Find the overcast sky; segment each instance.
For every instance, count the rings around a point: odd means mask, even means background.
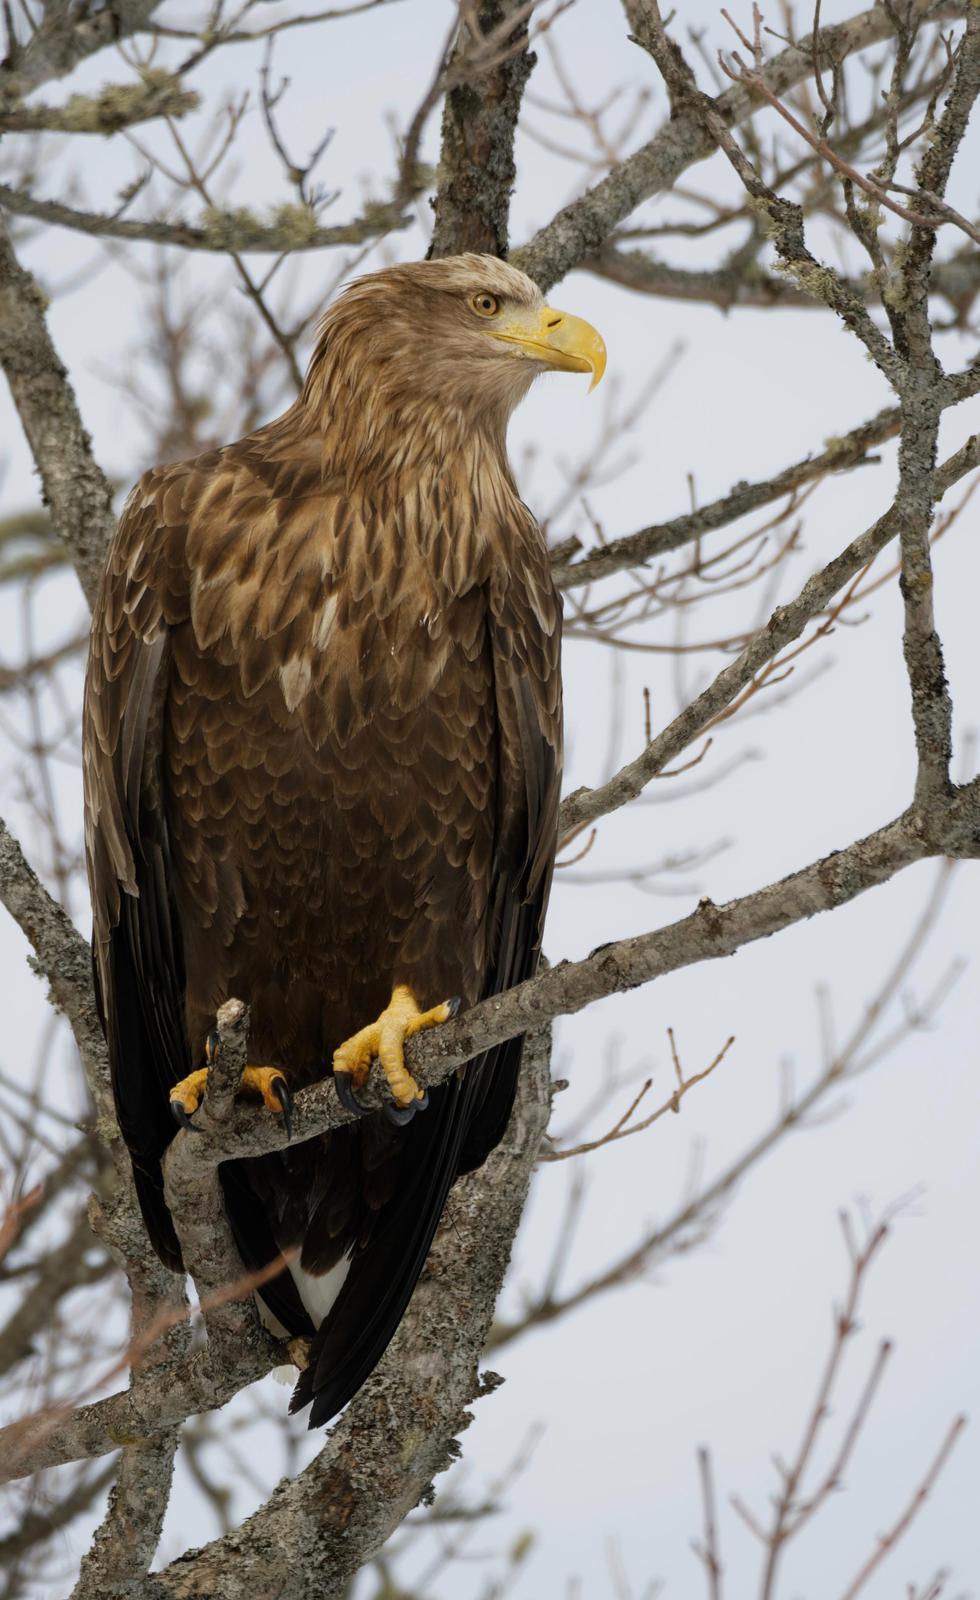
[[[479,1530],[477,1548],[501,1547],[531,1528],[538,1546],[514,1592],[517,1600],[551,1600],[577,1577],[588,1600],[611,1594],[608,1542],[615,1539],[637,1595],[656,1577],[680,1600],[705,1591],[689,1541],[701,1531],[695,1447],[710,1443],[718,1482],[722,1546],[733,1598],[752,1593],[760,1558],[727,1501],[734,1492],[763,1515],[776,1483],[770,1455],[792,1453],[817,1382],[847,1270],[836,1213],[845,1205],[875,1212],[912,1195],[867,1289],[864,1336],[850,1355],[838,1416],[856,1395],[882,1335],[898,1347],[842,1493],[787,1557],[784,1596],[836,1596],[905,1502],[957,1411],[978,1412],[980,1154],[976,974],[971,964],[929,1032],[912,1037],[835,1103],[836,1116],[788,1139],[745,1182],[709,1244],[640,1285],[614,1292],[493,1358],[507,1383],[478,1408],[463,1442],[473,1494],[506,1466],[538,1420],[545,1430],[499,1518]],[[558,1130],[592,1097],[611,1050],[664,1100],[673,1086],[665,1029],[672,1026],[687,1070],[704,1067],[731,1033],[737,1040],[718,1073],[647,1134],[589,1157],[589,1186],[566,1291],[676,1207],[696,1159],[707,1178],[747,1145],[776,1113],[785,1062],[802,1087],[820,1065],[815,989],[828,987],[842,1038],[890,966],[928,896],[938,868],[927,863],[842,910],[721,961],[605,1002],[557,1029],[556,1062],[572,1086],[558,1103]],[[776,470],[872,415],[891,398],[860,346],[824,313],[717,310],[638,297],[576,272],[552,291],[552,303],[594,321],[609,345],[608,383],[594,395],[563,374],[541,380],[512,426],[514,461],[533,443],[539,456],[524,493],[540,514],[601,429],[607,405],[636,393],[677,340],[685,346],[664,387],[612,459],[632,463],[588,500],[610,538],[688,509],[690,473],[701,501]],[[753,754],[724,783],[674,804],[635,806],[604,823],[582,874],[650,863],[725,841],[728,847],[678,878],[675,898],[557,877],[545,948],[552,962],[686,915],[703,893],[720,902],[765,884],[894,817],[911,796],[913,757],[897,588],[876,594],[862,627],[842,629],[805,663],[825,669],[796,699],[720,732],[699,777],[745,751]],[[403,127],[427,82],[450,15],[442,0],[410,0],[383,13],[337,24],[312,55],[300,32],[284,35],[277,65],[293,79],[282,122],[300,150],[335,125],[324,181],[343,190],[332,215],[357,213],[360,175],[391,170],[390,113]],[[104,467],[129,482],[144,468],[142,433],[106,371],[118,369],[138,330],[142,291],[131,275],[112,265],[55,302],[50,319]],[[571,642],[565,653],[570,789],[601,777],[608,759],[615,670],[623,709],[615,760],[629,759],[643,743],[643,686],[650,687],[655,726],[673,715],[678,689],[672,657]],[[953,1594],[980,1592],[976,1507],[980,1429],[971,1425],[914,1528],[865,1594],[885,1600],[949,1564]],[[976,662],[977,512],[970,508],[937,554],[937,602],[960,739],[980,718]],[[823,486],[806,508],[803,550],[782,580],[787,596],[890,502],[895,452],[884,448],[879,463]],[[570,74],[593,101],[618,82],[656,85],[652,64],[626,40],[615,0],[579,0],[556,30]],[[511,238],[520,244],[582,185],[582,172],[522,134]],[[522,1286],[538,1284],[573,1176],[567,1163],[540,1172],[502,1309],[516,1315]],[[22,968],[24,944],[5,919],[0,925],[7,993],[1,1058],[8,1071],[31,1059],[45,1014],[41,988]],[[958,957],[976,959],[976,867],[960,868],[944,915],[911,985],[922,996]],[[235,202],[257,207],[283,196],[255,114],[244,123]],[[0,395],[4,514],[37,494],[7,392]],[[66,281],[97,254],[86,239],[62,231],[30,247],[27,259],[47,281]],[[133,170],[131,152],[91,142],[84,177],[88,198],[106,210]],[[183,1478],[163,1536],[162,1559],[211,1534]],[[696,609],[689,636],[704,639],[745,621],[747,599]],[[73,582],[50,583],[47,623],[61,637],[81,610]],[[255,60],[228,52],[202,73],[199,88],[250,82]],[[975,213],[978,139],[960,157],[954,204]],[[480,1569],[463,1568],[432,1589],[432,1600],[467,1600],[481,1591]],[[945,422],[943,455],[978,427],[976,401]],[[727,43],[715,6],[689,0],[682,15]],[[689,695],[725,658],[692,654],[683,665]],[[81,828],[78,774],[66,769],[62,798],[70,830]],[[4,774],[4,812],[23,822],[10,758]],[[57,194],[67,158],[53,145],[43,191]],[[87,87],[123,70],[105,59],[65,88]],[[3,658],[12,656],[17,609],[3,596]],[[231,279],[223,264],[195,258],[200,285]],[[400,256],[424,253],[419,230],[391,241]],[[552,69],[542,59],[531,92],[554,96]],[[728,185],[714,162],[696,171],[698,187]],[[304,284],[340,263],[304,259]],[[659,91],[631,147],[664,112]],[[614,1122],[629,1095],[620,1089],[599,1124]],[[669,629],[653,623],[641,641],[667,645]],[[954,366],[965,350],[948,336],[941,353]],[[591,536],[577,512],[557,525]],[[528,126],[556,131],[532,106]],[[642,214],[671,215],[668,198]],[[852,8],[825,3],[825,21]],[[242,1485],[237,1509],[255,1502]]]

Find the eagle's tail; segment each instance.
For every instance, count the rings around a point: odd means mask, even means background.
[[[310,1428],[326,1424],[347,1404],[377,1365],[404,1315],[445,1208],[450,1187],[457,1176],[478,1166],[502,1136],[513,1104],[523,1040],[517,1038],[493,1050],[430,1093],[429,1107],[404,1129],[402,1137],[412,1145],[400,1170],[412,1177],[385,1206],[368,1244],[354,1253],[340,1293],[312,1342],[309,1364],[298,1379],[289,1408],[294,1413],[311,1405]]]

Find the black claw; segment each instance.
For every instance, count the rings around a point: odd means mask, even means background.
[[[292,1120],[293,1098],[287,1082],[283,1077],[274,1078],[269,1086],[271,1092],[280,1105],[285,1129],[287,1133],[287,1137],[291,1137],[292,1127]]]
[[[413,1101],[405,1107],[398,1107],[392,1102],[385,1102],[383,1109],[383,1114],[386,1121],[396,1127],[403,1127],[412,1121],[416,1113],[416,1107],[417,1103]]]
[[[180,1127],[194,1133],[200,1134],[204,1131],[196,1125],[182,1103],[177,1100],[171,1100],[170,1105],[173,1116]]]
[[[207,1036],[205,1042],[205,1055],[208,1066],[212,1065],[217,1059],[220,1054],[221,1048],[221,1040],[220,1035],[216,1030],[212,1030]]]
[[[398,1127],[406,1126],[413,1119],[417,1112],[423,1111],[427,1108],[429,1100],[427,1089],[421,1099],[414,1099],[407,1105],[401,1108],[390,1101],[386,1102],[383,1108],[385,1118],[392,1125]]]
[[[362,1104],[355,1095],[349,1073],[334,1073],[333,1080],[338,1099],[343,1108],[355,1116],[364,1117],[373,1114],[373,1109]]]
[[[449,1014],[449,1020],[458,1014],[462,1004],[461,996],[453,996],[447,1003]]]

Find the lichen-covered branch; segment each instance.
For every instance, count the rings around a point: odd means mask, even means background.
[[[604,946],[582,961],[564,962],[500,996],[483,1002],[456,1020],[411,1041],[405,1055],[415,1079],[429,1087],[485,1049],[517,1033],[539,1030],[557,1016],[574,1014],[595,1001],[631,989],[689,965],[720,958],[820,912],[833,910],[916,862],[940,855],[970,858],[980,857],[980,779],[975,779],[923,813],[913,807],[872,834],[752,894],[718,907],[704,900],[693,913],[670,926]],[[268,1371],[276,1357],[270,1340],[264,1351],[254,1344],[218,1363],[208,1348],[167,1368],[165,1382],[137,1370],[130,1391],[65,1413],[25,1420],[0,1432],[0,1482],[44,1467],[109,1452],[120,1438],[151,1435],[195,1412],[221,1404],[246,1383]],[[184,1140],[188,1159],[212,1167],[230,1156],[259,1155],[286,1144],[285,1132],[241,1105],[221,1129]],[[348,1120],[328,1080],[298,1094],[294,1108],[292,1142],[308,1139]]]
[[[193,1279],[203,1313],[210,1357],[217,1366],[233,1366],[241,1360],[275,1359],[279,1353],[260,1323],[251,1294],[226,1298],[221,1292],[247,1276],[229,1225],[216,1166],[198,1161],[195,1150],[199,1135],[196,1130],[183,1133],[170,1144],[164,1159],[164,1191],[181,1247],[184,1264]],[[247,1007],[233,997],[218,1009],[215,1046],[210,1059],[207,1093],[199,1115],[201,1131],[220,1132],[232,1109],[235,1090],[246,1065],[249,1015]]]
[[[0,105],[0,132],[54,132],[64,134],[95,134],[104,136],[160,117],[180,118],[199,107],[200,95],[183,87],[178,79],[166,72],[147,70],[141,81],[134,84],[110,84],[95,94],[74,94],[61,106],[37,104]]]
[[[156,1432],[120,1435],[123,1448],[104,1517],[83,1560],[71,1600],[131,1600],[135,1585],[145,1577],[155,1554],[169,1500],[180,1428],[176,1421]],[[92,1207],[93,1222],[125,1272],[132,1296],[132,1333],[137,1361],[130,1379],[130,1390],[144,1382],[167,1383],[169,1370],[187,1360],[190,1351],[191,1333],[183,1280],[163,1268],[147,1245],[140,1216],[127,1184],[112,1199]]]
[[[61,4],[45,7],[42,20],[25,44],[13,46],[0,66],[0,109],[13,105],[44,83],[66,77],[83,61],[105,48],[113,46],[143,29],[158,6],[160,0],[114,0],[114,5],[96,10],[82,10]]]
[[[46,302],[37,281],[18,262],[0,215],[0,366],[4,371],[42,483],[44,500],[50,510],[54,529],[70,555],[88,602],[93,603],[114,518],[110,484],[93,456],[90,438],[81,420],[71,382],[55,348],[45,318]]]
[[[535,61],[527,47],[528,8],[524,0],[484,0],[463,23],[449,68],[450,86],[445,96],[438,181],[434,202],[435,222],[429,253],[432,258],[472,251],[507,256],[510,199],[516,177],[513,144],[524,88]],[[486,71],[467,72],[471,21],[484,37],[493,34],[498,42],[496,60]]]
[[[154,1438],[124,1447],[104,1517],[81,1563],[78,1580],[72,1591],[71,1600],[130,1600],[148,1571],[157,1549],[171,1490],[174,1465],[180,1433],[175,1425]]]
[[[0,207],[14,213],[97,237],[173,246],[186,250],[223,254],[252,252],[282,254],[362,243],[407,226],[410,220],[402,204],[371,206],[361,218],[332,226],[320,226],[312,208],[295,203],[279,207],[266,223],[247,209],[208,208],[197,225],[159,218],[137,219],[82,210],[0,183]]]
[[[901,289],[887,301],[896,343],[905,357],[908,372],[901,390],[903,422],[899,450],[901,522],[901,588],[905,612],[903,647],[912,700],[912,714],[918,761],[916,797],[920,806],[948,789],[952,747],[952,706],[945,678],[942,647],[935,624],[932,561],[929,539],[934,494],[932,472],[946,390],[944,375],[933,348],[929,311],[929,280],[936,235],[930,228],[914,227],[901,259]],[[954,160],[980,89],[980,11],[973,6],[956,54],[956,66],[947,104],[920,163],[917,175],[919,197],[943,197]]]

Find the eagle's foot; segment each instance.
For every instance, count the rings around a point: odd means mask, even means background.
[[[267,1109],[282,1116],[287,1135],[291,1136],[292,1126],[291,1117],[293,1105],[292,1095],[285,1077],[278,1068],[246,1065],[239,1083],[239,1089],[258,1093]]]
[[[283,1073],[277,1068],[246,1065],[239,1082],[239,1089],[258,1093],[269,1111],[282,1115],[287,1134],[291,1135],[292,1096]],[[190,1074],[171,1089],[169,1098],[172,1113],[179,1126],[194,1131],[200,1131],[191,1119],[202,1103],[207,1083],[208,1068],[202,1068]],[[209,1061],[214,1057],[214,1046],[209,1038],[207,1052]]]
[[[170,1094],[170,1109],[179,1126],[194,1132],[201,1132],[190,1120],[201,1104],[204,1095],[208,1073],[207,1067],[193,1072],[172,1087]]]
[[[419,1008],[411,989],[406,985],[397,985],[388,1006],[377,1020],[346,1040],[333,1054],[334,1081],[339,1100],[346,1109],[358,1115],[370,1114],[370,1110],[358,1100],[354,1091],[367,1082],[372,1061],[375,1057],[381,1062],[392,1101],[384,1106],[386,1118],[397,1126],[405,1125],[428,1101],[427,1091],[420,1089],[406,1068],[404,1061],[404,1042],[418,1032],[443,1023],[456,1014],[460,1003],[457,997],[423,1012]]]

